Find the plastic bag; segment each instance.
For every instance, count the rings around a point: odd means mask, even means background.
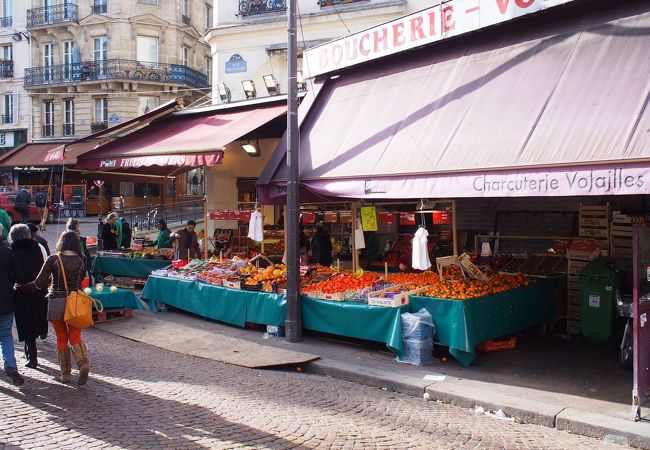
[[[424,307],[416,313],[401,313],[402,327],[402,335],[404,339],[412,339],[419,340],[432,339],[435,334],[435,326],[431,315]]]

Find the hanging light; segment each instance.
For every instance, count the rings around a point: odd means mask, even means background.
[[[264,75],[263,78],[266,88],[270,96],[271,95],[272,96],[280,94],[280,88],[279,83],[274,77],[272,74],[267,74],[269,75]]]
[[[253,80],[248,79],[250,80],[243,80],[242,83],[243,88],[247,99],[252,99],[256,98],[256,88]]]
[[[259,144],[258,142],[254,143],[250,141],[246,142],[248,143],[242,144],[240,145],[243,149],[249,156],[253,157],[260,156],[261,153],[259,148]]]
[[[222,82],[217,85],[219,96],[222,102],[226,102],[226,103],[231,101],[231,91],[229,87],[224,83],[226,82]]]
[[[297,82],[296,80],[298,92],[299,91],[306,91],[307,89],[305,80],[302,71],[297,71]]]

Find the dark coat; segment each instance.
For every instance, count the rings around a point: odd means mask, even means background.
[[[102,241],[102,246],[103,250],[113,250],[118,248],[116,239],[118,238],[110,231],[115,229],[111,223],[107,222],[102,227],[101,237]]]
[[[333,261],[332,250],[332,246],[330,236],[326,231],[319,231],[314,236],[311,242],[312,259],[312,263],[321,265],[326,267],[331,265]]]
[[[22,271],[15,254],[11,247],[4,245],[0,245],[0,315],[5,315],[14,313],[15,309],[14,296],[13,288],[17,278],[22,278]]]
[[[21,212],[24,211],[26,212],[28,210],[28,206],[31,200],[29,193],[23,189],[18,192],[15,198],[14,205],[14,209]]]
[[[47,316],[47,310],[46,289],[29,293],[15,293],[15,318],[19,341],[23,341],[33,339],[41,335],[47,334],[48,329]],[[31,239],[23,239],[12,244],[12,248],[20,265],[22,275],[18,277],[16,281],[20,284],[24,284],[33,281],[37,276],[44,262],[39,243]]]
[[[129,224],[126,220],[122,219],[122,241],[120,244],[121,247],[128,249],[131,247],[132,236],[132,232],[131,228]]]
[[[42,245],[45,249],[48,256],[51,254],[47,240],[45,240],[42,236],[38,235],[34,235],[33,239],[38,243]]]
[[[198,242],[198,237],[195,231],[190,233],[185,227],[177,232],[180,237],[176,239],[176,258],[179,259],[184,260],[188,259],[188,250],[189,252],[189,258],[200,258],[200,250]]]

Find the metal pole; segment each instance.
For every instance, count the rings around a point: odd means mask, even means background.
[[[285,240],[287,248],[287,265],[288,269],[286,323],[286,341],[291,342],[299,342],[301,338],[302,327],[301,318],[300,289],[299,244],[299,150],[297,110],[297,28],[296,13],[297,7],[296,0],[289,0],[288,14],[288,83],[287,92],[288,96],[287,133],[287,161],[288,169],[287,208],[285,220],[287,224],[287,235]]]

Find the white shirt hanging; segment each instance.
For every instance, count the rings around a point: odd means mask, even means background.
[[[431,263],[428,252],[428,237],[429,233],[426,229],[421,227],[416,232],[412,241],[412,265],[413,269],[422,270],[426,270],[430,268],[432,264]]]
[[[362,227],[361,221],[359,218],[357,221],[357,225],[354,231],[353,235],[355,246],[357,250],[365,249],[365,240]]]
[[[252,211],[249,224],[248,238],[254,241],[259,242],[263,241],[263,214],[259,211]]]

